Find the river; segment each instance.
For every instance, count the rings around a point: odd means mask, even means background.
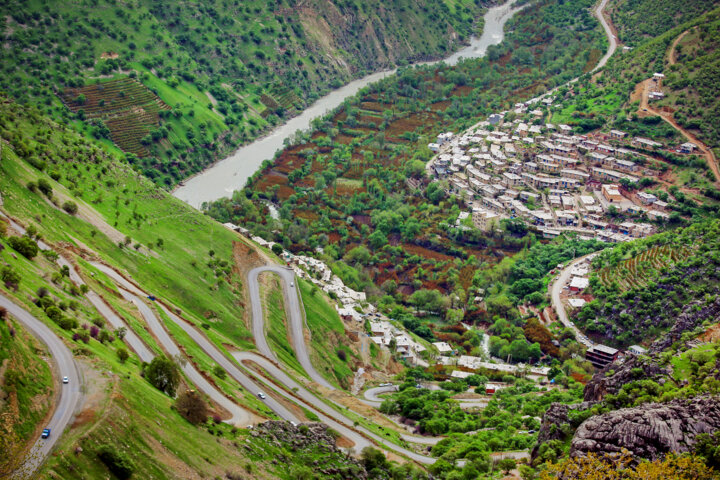
[[[347,98],[354,95],[362,88],[385,77],[394,74],[396,69],[374,73],[353,81],[319,99],[299,115],[273,130],[267,135],[239,149],[229,157],[217,162],[202,172],[187,180],[173,192],[174,196],[197,208],[203,203],[231,196],[233,191],[242,189],[251,175],[258,169],[264,160],[273,158],[275,152],[284,147],[284,141],[300,130],[309,130],[312,120],[323,115],[337,107]],[[499,44],[504,37],[504,24],[521,8],[512,8],[512,0],[505,4],[488,9],[484,17],[485,23],[482,35],[478,37],[472,37],[469,45],[442,60],[425,64],[433,64],[443,62],[452,66],[462,58],[475,58],[484,56],[489,46]]]

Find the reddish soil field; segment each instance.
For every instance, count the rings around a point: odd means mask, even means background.
[[[463,97],[468,95],[473,91],[473,87],[471,86],[466,85],[464,86],[459,86],[453,89],[451,93],[452,96],[456,96]]]
[[[445,100],[447,101],[442,101],[430,104],[430,109],[435,112],[440,111],[444,111],[450,106],[451,102],[450,100]]]
[[[453,257],[416,245],[406,243],[402,245],[403,249],[410,255],[417,255],[424,258],[439,261],[448,261],[453,260]]]

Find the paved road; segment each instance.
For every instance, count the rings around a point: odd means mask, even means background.
[[[286,398],[314,412],[324,422],[355,443],[354,449],[359,452],[366,446],[376,444],[386,449],[406,456],[418,462],[426,464],[435,463],[435,458],[422,455],[394,444],[360,426],[355,427],[353,420],[345,416],[319,398],[293,379],[274,363],[263,356],[250,352],[235,352],[231,354],[238,362],[253,361],[263,368],[272,376],[273,380],[293,392],[291,396],[272,383],[261,381],[257,378],[252,379],[223,353],[201,332],[167,308],[161,303],[156,304],[199,345],[202,350],[206,353],[245,388],[252,392],[262,391]],[[91,264],[108,275],[122,287],[121,292],[125,290],[124,294],[146,296],[148,295],[111,268],[99,263]],[[289,421],[299,422],[299,419],[269,394],[265,402],[280,417]],[[408,435],[402,437],[409,441],[426,444],[435,444],[443,438],[433,438],[417,437]],[[265,388],[261,388],[262,383]]]
[[[592,72],[594,72],[605,66],[610,57],[613,55],[617,48],[617,39],[613,33],[604,16],[603,12],[609,0],[602,0],[594,12],[594,14],[601,24],[609,41],[608,49],[606,53],[600,60]]]
[[[265,358],[251,352],[232,352],[233,357],[240,362],[245,361],[255,362],[268,372],[273,378],[287,388],[293,391],[295,397],[301,399],[300,404],[310,408],[317,413],[321,420],[340,432],[344,436],[350,439],[356,444],[354,448],[358,453],[363,448],[374,443],[386,449],[406,456],[411,459],[424,464],[433,464],[437,459],[419,454],[388,441],[362,426],[354,426],[354,421],[344,415],[309,391],[302,385],[294,380],[276,365]],[[400,434],[405,441],[421,444],[433,445],[440,441],[443,437],[421,437]]]
[[[142,291],[111,268],[99,263],[93,262],[93,266],[113,279],[119,286],[118,290],[125,299],[131,302],[136,306],[146,322],[150,331],[154,336],[165,352],[171,356],[182,355],[177,345],[169,335],[158,318],[141,298],[147,297],[146,293]],[[181,368],[190,381],[201,391],[230,413],[232,417],[225,422],[241,426],[249,424],[252,418],[249,412],[232,401],[208,381],[190,362],[186,362]],[[150,352],[150,360],[142,360],[149,361],[155,356]],[[258,390],[250,390],[255,392]]]
[[[575,333],[576,340],[587,347],[593,346],[593,342],[588,339],[582,333],[568,317],[560,296],[564,286],[567,285],[572,269],[578,264],[586,260],[589,261],[599,253],[595,252],[577,259],[569,263],[559,274],[556,281],[550,286],[551,294],[551,299],[553,307],[561,323]]]
[[[10,477],[20,479],[31,478],[36,469],[43,463],[73,417],[75,412],[82,401],[82,383],[80,374],[71,352],[61,339],[41,321],[32,316],[29,312],[18,306],[5,296],[0,294],[0,304],[34,336],[48,346],[52,358],[56,365],[54,372],[59,378],[56,384],[60,389],[59,395],[60,399],[47,426],[53,431],[48,439],[39,438],[27,456],[23,465]],[[61,380],[62,376],[68,376],[69,384],[63,384]]]
[[[265,334],[262,304],[260,297],[258,277],[260,273],[271,272],[280,276],[283,284],[285,308],[289,318],[292,341],[297,360],[313,381],[329,389],[336,389],[329,382],[316,371],[310,360],[304,337],[304,325],[302,309],[299,300],[299,293],[295,284],[295,274],[291,269],[275,265],[268,265],[252,269],[248,275],[248,285],[252,309],[252,328],[256,344],[260,353],[271,359],[278,360],[268,345]]]

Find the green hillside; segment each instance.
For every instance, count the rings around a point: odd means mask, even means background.
[[[646,239],[626,243],[605,251],[593,261],[593,275],[590,282],[593,299],[576,316],[577,324],[590,334],[599,338],[603,341],[622,346],[638,343],[649,343],[673,326],[678,316],[686,306],[697,302],[698,310],[715,299],[720,292],[720,221],[716,221],[694,224],[686,228],[653,236]]]
[[[170,185],[198,171],[234,147],[257,136],[284,118],[291,116],[325,92],[367,72],[411,61],[438,58],[458,48],[472,33],[482,15],[482,3],[465,0],[414,3],[407,0],[393,3],[319,0],[312,1],[244,2],[220,0],[207,2],[78,0],[67,2],[45,2],[5,1],[0,6],[0,37],[5,48],[0,49],[0,89],[22,104],[33,104],[94,138],[112,140],[135,164],[135,168],[161,184]],[[125,82],[121,89],[113,81]]]
[[[0,417],[3,421],[0,425],[0,475],[5,475],[16,467],[26,443],[37,433],[41,422],[49,412],[55,391],[49,367],[44,358],[47,354],[45,347],[17,323],[0,306]]]

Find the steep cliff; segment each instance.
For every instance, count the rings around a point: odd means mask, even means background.
[[[720,396],[700,396],[690,399],[677,399],[667,403],[655,403],[617,410],[601,415],[591,417],[580,425],[571,442],[570,454],[574,456],[593,452],[598,453],[620,452],[623,448],[628,450],[636,457],[654,459],[668,452],[682,453],[691,451],[695,443],[696,436],[702,433],[713,433],[720,428]]]

